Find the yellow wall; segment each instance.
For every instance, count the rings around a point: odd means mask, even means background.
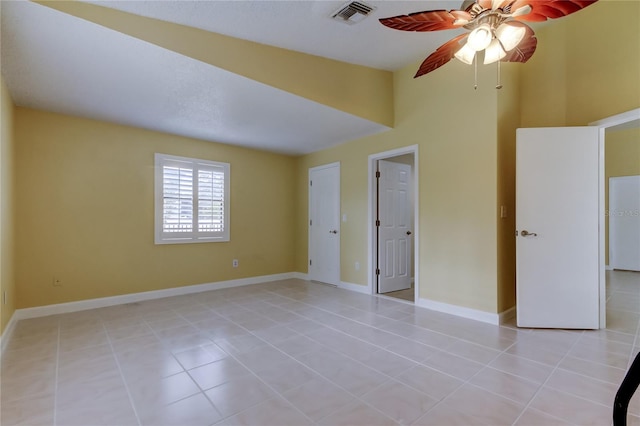
[[[367,263],[368,155],[415,144],[419,145],[419,236],[420,297],[490,312],[497,312],[496,282],[497,278],[497,206],[497,94],[495,88],[495,68],[489,67],[480,70],[479,90],[473,90],[473,69],[455,60],[441,69],[419,79],[412,79],[418,64],[406,67],[394,74],[395,110],[395,129],[385,133],[368,137],[317,153],[301,157],[298,166],[298,210],[303,213],[298,217],[296,270],[307,272],[307,196],[307,168],[336,161],[341,163],[341,210],[349,219],[341,225],[341,281],[367,285]],[[360,261],[361,271],[355,271],[354,264]]]
[[[516,246],[516,240],[514,235],[516,214],[515,205],[515,184],[516,130],[520,125],[520,81],[521,67],[516,64],[503,67],[502,80],[503,87],[498,93],[498,150],[497,165],[498,169],[497,194],[498,202],[497,227],[498,263],[497,272],[498,276],[497,283],[498,312],[503,312],[514,306],[516,302],[515,286]],[[501,217],[500,207],[504,205],[506,217]]]
[[[195,284],[288,272],[293,271],[294,232],[290,224],[294,221],[294,158],[236,147],[195,140],[101,122],[21,108],[17,108],[15,114],[17,209],[16,276],[19,308],[29,307]],[[227,162],[231,163],[231,243],[154,245],[154,156],[155,152]],[[52,282],[54,276],[61,280],[62,287],[53,287]],[[232,268],[232,258],[239,258],[240,268]]]
[[[526,127],[583,126],[591,122],[640,107],[640,11],[640,1],[601,0],[582,11],[546,26],[537,31],[539,41],[536,53],[522,70],[521,125]],[[605,156],[608,168],[626,167],[630,161],[637,161],[631,153],[622,154],[607,137]],[[605,258],[608,264],[608,239]],[[615,167],[619,157],[623,163]]]
[[[609,211],[609,198],[608,193],[610,177],[640,175],[640,128],[614,131],[607,131],[605,141],[605,211]],[[609,224],[609,217],[606,216],[605,240],[606,244],[605,251],[605,263],[609,265],[609,242],[608,238]]]
[[[1,116],[0,127],[0,336],[8,324],[15,310],[15,285],[13,261],[14,257],[14,217],[13,210],[14,206],[13,187],[14,157],[13,158],[14,142],[13,124],[14,106],[9,93],[3,79],[0,76],[0,112]],[[3,295],[6,291],[6,304],[4,304]]]
[[[419,146],[419,236],[420,297],[494,313],[506,310],[514,304],[515,251],[514,128],[519,127],[578,125],[638,107],[640,103],[640,2],[602,0],[587,9],[537,29],[539,48],[529,63],[503,66],[503,91],[495,91],[495,66],[480,67],[479,90],[473,91],[473,68],[455,61],[419,79],[412,78],[418,63],[393,73],[395,129],[309,155],[293,158],[22,108],[15,109],[16,248],[15,257],[16,307],[25,307],[291,271],[307,272],[308,168],[336,161],[341,163],[341,211],[349,219],[341,225],[341,281],[367,285],[367,185],[368,155],[415,144]],[[231,243],[157,246],[153,245],[153,152],[229,161],[232,165]],[[374,109],[360,115],[387,117],[385,111]],[[501,204],[507,207],[508,218],[499,218]],[[232,258],[240,258],[240,269],[231,268]],[[61,288],[51,285],[54,275],[62,281]],[[335,99],[324,103],[347,110]],[[199,55],[197,45],[184,54]],[[391,89],[383,97],[389,105]],[[3,179],[3,207],[7,195]],[[185,36],[202,40],[202,34]],[[3,109],[3,123],[10,119]],[[158,45],[170,41],[157,39]]]
[[[639,107],[640,101],[640,1],[602,0],[577,13],[550,23],[536,31],[539,41],[536,53],[522,69],[521,123],[523,127],[579,126]]]

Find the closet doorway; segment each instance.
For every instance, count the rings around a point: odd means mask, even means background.
[[[369,283],[371,293],[414,302],[419,296],[416,261],[418,252],[416,243],[417,229],[417,195],[418,191],[417,166],[417,145],[397,150],[371,155],[369,161],[370,236],[369,241],[370,264]]]

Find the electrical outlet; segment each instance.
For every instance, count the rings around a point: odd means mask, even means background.
[[[236,268],[238,267],[239,263],[238,259],[233,259],[232,264],[233,267]]]
[[[357,260],[355,263],[355,270],[358,271],[360,270],[360,264]]]
[[[54,287],[58,287],[62,286],[62,283],[60,279],[54,276],[52,280],[52,284]]]

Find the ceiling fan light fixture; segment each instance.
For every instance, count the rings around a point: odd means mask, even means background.
[[[506,52],[503,48],[499,40],[495,38],[485,50],[484,55],[484,59],[483,64],[490,64],[499,61],[506,56]]]
[[[526,33],[526,28],[523,26],[515,23],[507,22],[502,24],[496,29],[495,33],[496,37],[499,41],[506,52],[510,51],[516,47],[523,39]]]
[[[466,42],[465,45],[455,53],[455,57],[462,62],[468,65],[473,64],[474,59],[477,52],[468,45]]]
[[[555,19],[572,14],[598,1],[599,0],[464,0],[460,9],[448,10],[429,10],[379,19],[381,24],[394,30],[417,32],[426,32],[464,28],[470,32],[460,34],[439,47],[422,62],[414,78],[422,76],[439,68],[455,58],[466,64],[475,65],[476,76],[478,61],[488,64],[498,62],[498,82],[495,88],[500,88],[500,62],[516,62],[525,63],[531,58],[538,44],[534,30],[524,22],[541,22],[550,19]]]
[[[491,42],[493,38],[493,32],[491,26],[487,23],[480,25],[472,31],[469,35],[467,39],[467,45],[472,49],[477,52],[483,50],[488,47]]]

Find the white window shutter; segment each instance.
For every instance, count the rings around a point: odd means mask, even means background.
[[[156,244],[221,241],[229,241],[228,209],[229,201],[229,164],[160,154],[156,154]]]

